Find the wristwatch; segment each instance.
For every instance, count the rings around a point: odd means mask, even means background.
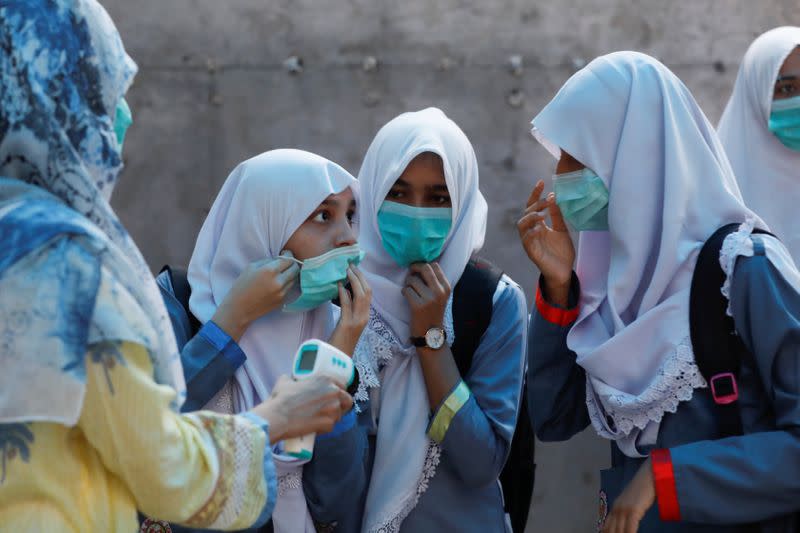
[[[442,327],[430,327],[423,337],[413,336],[410,339],[412,343],[415,347],[426,347],[435,350],[441,349],[444,345],[446,340],[446,333]]]

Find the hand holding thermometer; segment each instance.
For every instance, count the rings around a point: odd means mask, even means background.
[[[338,383],[346,387],[353,383],[355,371],[351,358],[343,352],[331,345],[318,339],[312,339],[303,343],[298,350],[293,367],[293,376],[295,380],[307,379],[315,375],[323,375],[331,378]],[[288,439],[284,441],[284,449],[287,454],[300,459],[311,459],[313,453],[315,434],[310,434],[297,438]]]

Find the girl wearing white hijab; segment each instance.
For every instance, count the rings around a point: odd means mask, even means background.
[[[800,27],[785,26],[768,31],[754,41],[744,56],[732,94],[718,126],[718,133],[731,164],[746,204],[760,215],[787,247],[796,263],[800,260],[800,225],[797,221],[797,209],[800,202]]]
[[[264,153],[239,164],[225,182],[200,231],[188,271],[190,314],[180,306],[168,273],[162,273],[158,281],[176,327],[187,374],[188,398],[215,411],[239,413],[269,397],[279,377],[291,373],[294,356],[301,343],[312,338],[327,340],[351,355],[368,318],[371,290],[356,267],[363,255],[356,242],[355,213],[356,179],[333,162],[305,151],[284,149]],[[345,502],[349,494],[359,494],[350,477],[358,462],[350,460],[363,454],[355,427],[355,414],[351,411],[333,430],[338,437],[336,449],[325,444],[326,435],[320,437],[313,456],[321,473],[303,480],[304,461],[282,454],[281,445],[273,448],[278,478],[278,497],[271,521],[275,532],[314,533],[314,521],[331,522],[336,510],[316,508],[309,512],[302,484],[306,483],[313,492],[316,481],[323,480],[327,490],[338,490]],[[190,317],[195,317],[203,325],[192,339],[187,326]],[[341,302],[341,310],[330,302],[337,294]],[[349,279],[353,297],[342,284]]]
[[[715,531],[797,531],[795,512],[800,509],[800,479],[789,465],[800,465],[800,380],[797,340],[800,333],[800,277],[783,245],[771,236],[751,232],[766,225],[743,204],[731,170],[715,132],[682,82],[658,61],[637,52],[620,52],[596,59],[572,77],[533,121],[534,135],[558,161],[553,193],[542,199],[543,181],[536,185],[518,227],[525,251],[543,274],[531,319],[529,345],[529,404],[535,430],[542,440],[566,440],[589,425],[612,442],[612,468],[603,472],[599,527],[609,532]],[[753,357],[743,361],[737,384],[744,433],[721,440],[715,403],[696,362],[689,329],[689,290],[699,251],[716,229],[731,223],[741,225],[724,240],[719,259],[725,280],[719,291],[727,298],[736,331]],[[577,260],[566,223],[580,233]]]
[[[505,275],[494,292],[491,321],[473,357],[472,364],[466,375],[460,375],[450,348],[455,340],[451,293],[474,254],[483,247],[488,207],[478,187],[478,166],[471,144],[457,125],[436,108],[416,112],[402,114],[381,128],[368,150],[360,172],[360,242],[367,254],[362,268],[373,291],[373,310],[354,357],[362,379],[356,398],[361,401],[359,423],[370,434],[367,464],[370,480],[365,506],[340,523],[338,531],[352,532],[397,531],[430,532],[444,530],[486,532],[507,531],[501,492],[497,479],[508,452],[516,420],[523,368],[526,308],[523,292]]]

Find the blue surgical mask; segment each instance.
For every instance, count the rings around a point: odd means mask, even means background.
[[[553,179],[556,202],[565,220],[577,231],[593,231],[608,230],[608,207],[609,195],[608,190],[601,178],[587,167],[582,170],[555,175]]]
[[[795,96],[790,98],[773,100],[771,112],[768,125],[770,131],[788,148],[796,151],[800,151],[800,96]]]
[[[126,98],[121,98],[116,108],[114,124],[114,128],[121,153],[124,140],[127,130],[132,123],[132,116],[131,111],[125,99]]]
[[[338,296],[338,283],[347,280],[347,270],[350,265],[358,265],[366,254],[356,245],[335,248],[321,255],[301,261],[287,255],[280,256],[289,258],[301,265],[300,274],[300,297],[283,307],[285,311],[302,312],[313,309],[324,303],[332,300]]]
[[[405,267],[413,263],[419,262],[430,263],[440,256],[452,224],[452,208],[425,208],[412,206],[390,201],[384,201],[379,210],[377,217],[378,226],[384,248],[398,265]]]

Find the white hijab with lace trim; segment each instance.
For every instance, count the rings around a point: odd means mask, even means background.
[[[534,134],[557,159],[561,148],[598,174],[609,189],[609,232],[581,232],[576,267],[581,284],[580,313],[566,340],[587,375],[587,403],[592,424],[601,436],[615,440],[626,456],[643,456],[639,446],[653,444],[664,413],[676,411],[680,402],[691,400],[694,389],[707,386],[694,360],[689,331],[689,296],[691,280],[699,250],[716,229],[726,224],[748,220],[766,228],[743,203],[730,166],[714,130],[684,84],[659,61],[637,52],[619,52],[597,58],[570,78],[554,98],[533,120]]]
[[[800,45],[800,27],[785,26],[766,32],[753,42],[743,58],[732,94],[718,126],[718,133],[731,164],[746,204],[761,216],[788,248],[796,263],[800,258],[800,226],[797,222],[797,206],[800,201],[800,152],[784,146],[768,128],[775,82],[781,66],[791,52]]]
[[[421,153],[431,152],[441,156],[447,187],[452,200],[453,224],[438,262],[453,287],[460,278],[470,258],[483,244],[487,218],[487,204],[478,187],[478,165],[472,146],[460,128],[439,109],[429,108],[422,111],[402,114],[385,125],[378,133],[368,150],[359,174],[361,222],[359,242],[366,255],[361,267],[372,290],[372,316],[356,350],[355,359],[362,381],[355,399],[366,400],[368,388],[380,387],[380,395],[372,394],[373,413],[378,403],[379,421],[375,458],[366,503],[362,531],[396,531],[416,505],[438,463],[438,447],[426,434],[429,412],[427,391],[416,350],[410,343],[409,307],[401,292],[408,269],[397,265],[383,247],[377,221],[377,213],[392,186],[413,159]],[[453,343],[452,310],[449,303],[445,318],[448,345]]]

